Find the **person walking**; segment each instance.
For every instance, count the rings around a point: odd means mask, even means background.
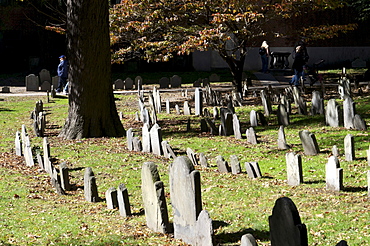
[[[293,72],[294,70],[294,75],[291,81],[290,80],[290,85],[300,86],[299,85],[301,84],[299,82],[303,72],[303,68],[305,64],[304,54],[303,54],[301,46],[297,46],[295,52],[295,56],[294,61],[292,66]]]
[[[270,52],[268,43],[266,42],[268,41],[263,41],[261,46],[259,50],[259,53],[261,57],[262,64],[262,68],[261,72],[266,73],[268,73],[268,64]]]
[[[59,57],[60,61],[60,62],[57,69],[57,73],[59,78],[58,81],[58,86],[56,90],[56,92],[60,93],[67,87],[68,69],[68,62],[65,55],[62,55]]]

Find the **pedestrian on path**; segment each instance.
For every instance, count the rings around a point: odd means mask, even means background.
[[[294,75],[291,81],[290,82],[291,85],[299,86],[300,84],[299,82],[302,76],[303,70],[303,68],[305,64],[304,55],[302,51],[302,47],[301,46],[297,46],[295,52],[295,58],[292,66],[293,72],[294,70]]]
[[[59,56],[60,62],[58,66],[57,71],[59,79],[58,82],[58,86],[56,90],[56,92],[60,93],[61,92],[67,87],[68,69],[68,62],[65,55],[61,55],[60,58]]]
[[[266,73],[268,73],[268,64],[270,52],[268,43],[266,42],[268,41],[263,41],[261,46],[259,50],[259,53],[261,57],[262,64],[262,68],[261,72]]]

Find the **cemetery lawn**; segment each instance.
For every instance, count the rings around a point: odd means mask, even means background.
[[[145,218],[141,196],[141,165],[148,160],[156,163],[165,188],[170,220],[172,222],[172,211],[170,203],[168,168],[170,160],[147,153],[128,151],[125,138],[99,138],[75,140],[63,140],[57,137],[67,115],[68,99],[62,96],[53,99],[48,103],[45,97],[0,97],[0,239],[0,245],[186,245],[172,236],[151,232],[145,225]],[[294,106],[290,125],[285,128],[287,142],[292,148],[288,150],[277,150],[277,132],[279,127],[275,113],[268,118],[269,125],[254,127],[259,141],[258,145],[247,144],[246,139],[237,140],[232,136],[214,136],[200,131],[200,116],[176,115],[172,107],[172,114],[162,113],[158,115],[158,123],[162,127],[163,139],[167,140],[178,156],[186,154],[186,149],[190,148],[197,153],[204,153],[208,159],[209,168],[197,166],[201,176],[203,209],[207,210],[214,222],[215,241],[221,245],[239,245],[242,234],[252,233],[260,245],[270,245],[268,220],[276,199],[285,196],[291,198],[297,207],[303,223],[307,225],[309,245],[335,245],[341,240],[346,240],[349,245],[370,245],[370,226],[369,222],[370,202],[367,191],[367,172],[370,168],[367,163],[366,152],[370,145],[369,131],[355,131],[325,126],[324,116],[304,116],[296,114],[297,110]],[[38,100],[43,100],[47,121],[46,134],[50,144],[53,164],[57,165],[65,161],[70,169],[70,179],[74,189],[63,196],[57,195],[50,183],[50,177],[36,166],[30,168],[25,166],[24,158],[15,155],[14,144],[15,132],[21,130],[22,123],[26,126],[35,152],[42,151],[42,138],[36,138],[32,130],[30,114]],[[122,183],[127,186],[133,217],[122,218],[117,210],[107,210],[105,201],[91,203],[84,201],[83,176],[85,167],[91,167],[95,174],[100,198],[105,198],[105,191]],[[340,164],[344,171],[344,190],[338,193],[325,190],[325,167],[333,145],[337,145],[340,152]],[[135,113],[138,109],[136,95],[116,95],[117,110],[124,113],[122,121],[125,129],[133,128],[137,136],[141,135],[142,123],[135,121]],[[285,154],[292,151],[302,154],[304,184],[294,187],[287,186]],[[218,173],[215,161],[217,155],[222,155],[227,161],[231,155],[237,155],[241,164],[243,173],[236,175]],[[313,156],[305,156],[297,133],[305,129],[315,134],[320,148],[320,154]],[[243,136],[249,125],[249,114],[252,109],[262,111],[260,101],[256,99],[254,104],[235,108],[242,125]],[[345,161],[343,139],[349,133],[355,137],[356,160],[351,162]],[[367,122],[370,117],[369,94],[353,98],[356,103],[356,110]],[[244,162],[259,162],[263,178],[250,179],[245,172]],[[179,95],[172,93],[162,97],[172,98]],[[188,118],[192,130],[186,131]]]

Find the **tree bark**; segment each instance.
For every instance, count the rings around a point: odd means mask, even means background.
[[[111,63],[110,50],[108,8],[108,1],[94,0],[67,0],[67,29],[69,72],[69,106],[68,117],[62,130],[59,136],[68,139],[95,137],[119,137],[125,135],[125,130],[119,118],[114,100],[113,89],[111,81]]]

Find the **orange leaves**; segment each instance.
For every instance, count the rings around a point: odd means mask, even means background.
[[[312,40],[314,40],[327,39],[335,37],[339,35],[339,33],[347,33],[348,31],[352,31],[357,28],[357,24],[350,23],[352,24],[342,25],[324,25],[308,27],[303,29],[302,34],[303,36],[310,37],[307,39]]]

